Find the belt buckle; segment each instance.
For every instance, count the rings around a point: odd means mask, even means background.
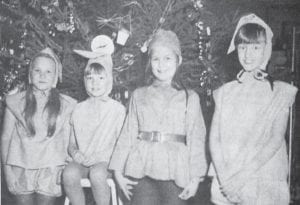
[[[155,131],[153,131],[151,137],[151,141],[157,142],[161,142],[162,137],[161,136],[161,132]]]

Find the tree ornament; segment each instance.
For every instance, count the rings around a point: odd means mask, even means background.
[[[186,16],[190,19],[193,19],[193,13],[190,13]]]
[[[66,15],[66,19],[64,19],[66,22],[55,23],[54,27],[59,31],[68,32],[72,34],[75,30],[75,22],[74,18],[75,20],[74,14],[72,8],[68,8],[67,10],[66,8],[66,13],[63,15]]]
[[[56,7],[59,7],[59,0],[51,0],[53,1],[49,4],[51,4]]]
[[[110,18],[106,18],[99,16],[97,17],[96,21],[98,25],[98,29],[100,30],[101,29],[105,26],[107,26],[115,30],[116,30],[120,27],[119,26],[123,19],[123,17],[115,17],[115,15]]]
[[[19,45],[18,47],[22,50],[25,48],[25,42],[22,40]]]
[[[150,38],[145,41],[140,49],[142,53],[146,53],[148,49],[148,46],[150,42],[151,38]]]
[[[75,26],[74,15],[72,11],[71,10],[68,16],[69,21],[68,24],[68,28],[67,26],[69,33],[71,33],[72,34],[75,30]]]
[[[48,34],[53,37],[55,37],[56,33],[55,31],[56,29],[55,25],[54,25],[51,23],[48,24],[48,30],[49,28]]]
[[[115,40],[117,36],[117,33],[115,32],[113,32],[111,36],[113,40]]]
[[[28,5],[32,8],[38,10],[39,10],[40,5],[40,1],[36,0],[31,0]]]
[[[193,0],[193,5],[196,10],[198,10],[202,8],[203,8],[202,0]]]
[[[207,31],[206,31],[208,36],[211,36],[211,30],[209,26],[207,27]]]
[[[159,23],[162,24],[165,22],[165,19],[166,18],[162,17],[159,19]]]
[[[147,51],[147,46],[144,44],[140,49],[142,53],[146,53]]]
[[[4,44],[2,45],[0,50],[2,54],[7,55],[9,52],[7,46],[7,44]]]
[[[129,53],[126,53],[122,54],[122,60],[127,61],[133,58],[135,56],[133,54]]]
[[[129,53],[124,53],[122,56],[122,60],[124,63],[125,64],[129,66],[133,65],[135,61],[134,59],[135,57],[133,54]]]
[[[13,9],[18,9],[20,5],[20,0],[10,0],[9,3],[9,7]]]
[[[124,46],[126,42],[130,35],[130,31],[126,30],[128,29],[122,28],[118,31],[118,33],[116,43],[118,43],[120,45]]]
[[[26,38],[28,35],[28,30],[25,28],[21,36],[22,39]]]
[[[0,14],[0,22],[2,22],[2,23],[6,21],[7,19],[7,17],[5,16],[1,16]]]
[[[28,66],[30,63],[30,59],[26,58],[28,59],[25,59],[25,64]]]
[[[203,60],[204,44],[203,39],[204,41],[203,37],[204,25],[202,21],[198,21],[195,25],[196,25],[198,32],[198,44],[199,54],[198,58],[201,60]]]
[[[15,51],[14,47],[13,43],[14,45],[14,40],[12,39],[9,40],[8,50],[10,55],[14,55]]]
[[[42,8],[42,9],[46,14],[48,16],[50,16],[53,12],[52,6],[50,5],[44,5],[40,7]]]

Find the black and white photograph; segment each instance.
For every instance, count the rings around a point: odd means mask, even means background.
[[[1,205],[300,205],[300,73],[300,0],[40,0],[0,0],[0,99]]]

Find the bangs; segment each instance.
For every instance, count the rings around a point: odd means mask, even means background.
[[[86,68],[84,72],[84,76],[86,76],[94,74],[101,74],[106,72],[105,68],[100,64],[98,63],[93,63],[91,64]]]
[[[237,33],[235,38],[235,42],[234,42],[236,46],[243,43],[244,44],[253,44],[262,43],[266,43],[266,33],[265,29],[261,26],[257,24],[250,23],[241,27]]]

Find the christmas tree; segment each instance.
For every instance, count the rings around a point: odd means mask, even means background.
[[[28,65],[32,56],[44,47],[49,46],[59,55],[63,63],[63,81],[58,87],[62,92],[81,100],[86,97],[81,74],[87,60],[73,53],[73,49],[90,49],[90,42],[95,35],[104,34],[109,36],[115,41],[116,49],[113,56],[114,66],[114,82],[113,97],[125,102],[128,97],[128,92],[143,84],[144,78],[144,73],[147,57],[144,44],[158,28],[170,29],[176,32],[181,42],[183,57],[183,63],[181,69],[181,76],[186,86],[195,89],[201,94],[210,94],[212,89],[221,81],[214,71],[210,50],[211,30],[210,25],[214,24],[215,18],[211,12],[207,11],[202,1],[182,0],[167,0],[157,1],[153,0],[127,1],[122,0],[105,1],[87,0],[83,1],[69,0],[62,1],[54,0],[43,1],[39,0],[7,0],[1,2],[1,41],[0,60],[1,88],[0,93],[1,97],[25,88],[27,77]]]

